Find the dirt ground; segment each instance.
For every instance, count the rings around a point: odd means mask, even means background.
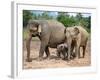
[[[91,51],[90,53],[91,49],[90,51],[91,46],[90,43],[91,43],[89,39],[88,41],[86,51],[86,53],[85,58],[75,59],[74,59],[70,61],[59,59],[56,54],[56,49],[52,48],[49,48],[50,52],[50,59],[48,60],[49,59],[45,59],[45,52],[44,55],[44,60],[40,61],[37,60],[38,56],[39,56],[40,42],[39,40],[35,40],[31,42],[31,54],[32,62],[27,62],[26,59],[26,53],[27,55],[25,44],[26,46],[25,41],[24,39],[23,48],[23,69],[34,69],[49,68],[56,68],[71,67],[77,67],[86,66],[90,66],[91,64]],[[81,51],[82,53],[82,50]]]

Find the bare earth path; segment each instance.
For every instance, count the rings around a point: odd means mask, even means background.
[[[26,46],[25,41],[24,39],[23,48],[23,68],[26,69],[33,69],[48,68],[60,68],[67,67],[65,68],[70,67],[77,67],[86,66],[90,66],[91,62],[91,51],[90,53],[91,49],[90,51],[91,45],[90,44],[90,40],[88,40],[86,51],[86,53],[85,58],[75,59],[68,62],[67,60],[64,60],[57,58],[56,51],[57,50],[53,48],[49,48],[50,52],[50,59],[49,60],[47,59],[41,60],[43,61],[38,61],[37,58],[39,54],[40,45],[40,41],[38,40],[32,41],[31,44],[31,58],[33,59],[32,62],[26,62],[26,52],[27,54],[26,49],[25,44]],[[45,55],[44,53],[44,57],[45,59]],[[82,50],[81,51],[82,53]]]

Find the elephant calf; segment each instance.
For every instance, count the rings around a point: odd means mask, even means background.
[[[63,59],[66,59],[66,57],[68,54],[67,55],[68,51],[68,47],[67,44],[63,43],[65,44],[61,44],[57,46],[57,56],[62,58],[63,57]],[[61,56],[62,54],[62,57]]]
[[[68,46],[65,42],[64,44],[61,44],[57,46],[57,56],[60,57],[65,60],[66,59],[68,59]],[[72,54],[70,56],[71,59],[74,59],[76,57],[74,52],[72,52]],[[72,46],[74,46],[73,44]]]

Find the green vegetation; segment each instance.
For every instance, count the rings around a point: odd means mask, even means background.
[[[25,10],[23,10],[23,26],[24,28],[27,24],[29,20],[30,19],[35,18],[31,11]]]
[[[74,25],[79,26],[77,25],[84,27],[90,34],[91,30],[91,16],[84,17],[82,14],[84,13],[75,13],[76,15],[75,16],[71,15],[67,12],[53,12],[49,11],[51,12],[47,11],[37,11],[27,10],[23,10],[23,23],[24,31],[23,29],[24,33],[24,37],[28,36],[27,35],[27,33],[25,29],[27,24],[30,19],[37,20],[56,20],[64,24],[65,28],[66,27],[76,26]]]

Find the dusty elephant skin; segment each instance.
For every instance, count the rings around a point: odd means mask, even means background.
[[[63,24],[57,21],[53,20],[30,20],[27,26],[29,33],[28,31],[28,36],[26,41],[27,55],[27,61],[30,62],[33,60],[30,58],[30,44],[32,37],[40,37],[38,38],[42,41],[41,42],[39,53],[39,57],[38,60],[42,60],[43,58],[44,52],[45,52],[48,59],[50,57],[50,53],[48,48],[50,47],[51,48],[56,48],[58,44],[64,43],[65,39],[65,28]]]
[[[66,41],[68,46],[68,54],[72,54],[72,53],[75,47],[75,54],[77,58],[80,58],[80,47],[82,47],[83,51],[82,57],[84,58],[85,56],[85,52],[87,43],[89,36],[88,32],[81,26],[76,26],[72,27],[68,27],[66,30],[66,39],[67,37]]]

